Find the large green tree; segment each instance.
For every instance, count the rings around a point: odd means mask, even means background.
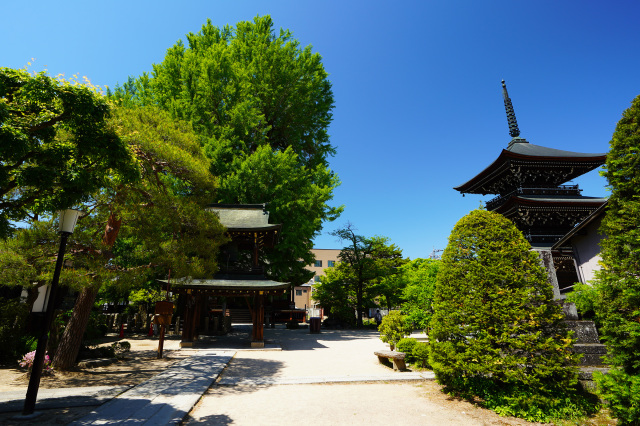
[[[164,111],[152,108],[115,108],[106,125],[107,130],[116,135],[135,156],[141,178],[133,182],[125,182],[117,175],[105,176],[105,187],[89,195],[81,207],[89,214],[80,220],[68,243],[67,258],[71,265],[63,270],[61,284],[71,288],[79,294],[54,358],[56,369],[67,369],[74,364],[97,292],[103,286],[118,286],[123,292],[167,275],[170,269],[174,276],[206,277],[216,273],[218,248],[225,240],[223,228],[215,215],[204,209],[218,184],[209,171],[209,161],[204,155],[198,137],[187,123],[176,122]],[[35,220],[31,227],[18,230],[16,237],[0,247],[0,269],[14,267],[11,284],[32,287],[33,281],[42,284],[49,282],[55,252],[51,248],[56,238],[51,226]]]
[[[428,331],[433,313],[433,309],[432,304],[436,279],[441,264],[440,260],[432,259],[423,259],[419,258],[409,262],[401,267],[396,279],[403,281],[401,310],[416,327]]]
[[[93,192],[105,185],[107,176],[117,176],[122,181],[133,181],[137,176],[137,171],[129,149],[122,142],[106,125],[109,109],[106,100],[89,85],[49,77],[45,73],[31,74],[21,69],[0,68],[0,237],[8,237],[12,231],[11,221],[22,221],[30,214],[41,214],[69,207],[86,199]]]
[[[345,321],[352,318],[355,310],[357,326],[362,326],[363,312],[366,306],[373,304],[375,299],[383,295],[384,286],[380,285],[385,279],[398,272],[398,268],[405,263],[401,250],[393,244],[389,244],[388,238],[379,236],[369,238],[356,234],[354,229],[350,224],[331,233],[347,243],[338,256],[339,262],[334,268],[326,270],[326,275],[316,289],[313,296],[323,307],[337,310]]]
[[[430,363],[439,382],[455,393],[467,396],[481,397],[487,406],[501,413],[519,416],[534,420],[547,420],[562,413],[568,400],[577,407],[582,400],[573,397],[577,383],[577,355],[572,352],[573,340],[570,333],[561,324],[563,317],[560,307],[554,303],[552,289],[537,254],[511,221],[494,212],[476,210],[461,219],[454,227],[443,255],[436,281],[430,334]]]
[[[187,124],[172,120],[166,112],[153,108],[121,108],[115,109],[108,125],[133,151],[140,166],[142,179],[134,184],[125,184],[114,178],[110,186],[95,194],[90,207],[92,213],[81,228],[75,240],[86,248],[75,256],[77,262],[85,262],[85,270],[99,269],[96,260],[104,264],[107,257],[107,274],[96,274],[82,288],[71,317],[66,327],[53,363],[55,368],[66,369],[73,365],[88,321],[91,308],[99,289],[116,274],[118,286],[135,285],[166,274],[171,270],[175,276],[200,278],[213,275],[217,270],[216,258],[219,246],[224,242],[223,229],[215,215],[203,209],[217,185],[208,168],[209,162],[203,154],[198,138]]]
[[[595,285],[599,297],[595,307],[597,318],[601,326],[600,333],[608,348],[608,361],[612,368],[607,375],[599,377],[598,382],[602,396],[608,403],[612,412],[622,424],[640,424],[640,95],[624,113],[616,128],[611,141],[604,172],[611,194],[601,228],[606,237],[601,243],[602,269],[597,273]]]
[[[162,62],[154,65],[152,75],[145,74],[116,88],[112,98],[124,105],[156,105],[170,112],[172,117],[191,122],[195,130],[202,136],[205,152],[212,162],[211,172],[220,179],[220,190],[212,201],[228,203],[268,203],[272,222],[283,224],[280,242],[273,251],[266,253],[269,276],[299,284],[313,276],[304,267],[312,262],[311,241],[321,230],[323,221],[335,219],[342,210],[328,205],[339,182],[336,176],[328,167],[328,159],[336,151],[330,143],[327,130],[332,118],[333,96],[330,83],[319,54],[313,53],[310,46],[302,48],[288,30],[275,31],[270,16],[256,18],[251,22],[239,22],[236,26],[214,27],[209,20],[199,32],[187,34],[188,46],[180,41],[170,48]]]

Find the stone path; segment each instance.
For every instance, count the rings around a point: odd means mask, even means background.
[[[39,410],[63,407],[98,406],[114,398],[120,394],[128,390],[132,386],[95,386],[93,387],[59,388],[55,389],[39,389],[38,394],[36,409]],[[0,392],[0,413],[17,412],[21,412],[23,408],[26,391],[21,389],[20,391]]]
[[[200,398],[217,378],[236,352],[220,351],[209,351],[203,350],[171,367],[147,381],[123,393],[72,424],[77,425],[102,425],[109,424],[136,425],[140,424],[149,425],[160,425],[177,424],[184,418]]]

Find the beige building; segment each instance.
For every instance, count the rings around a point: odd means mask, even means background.
[[[307,269],[314,272],[314,276],[309,282],[299,286],[294,287],[294,299],[295,307],[299,309],[307,309],[310,316],[321,316],[320,308],[313,299],[313,285],[320,282],[320,277],[325,275],[324,270],[335,266],[338,261],[338,256],[341,250],[339,249],[311,249],[316,259],[315,264],[308,265]]]

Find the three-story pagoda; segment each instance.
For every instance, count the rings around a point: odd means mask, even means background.
[[[583,196],[577,184],[568,185],[567,182],[599,167],[605,162],[606,153],[583,153],[560,150],[532,144],[525,139],[521,138],[512,104],[503,79],[502,85],[511,141],[494,162],[467,182],[454,188],[463,194],[494,194],[498,196],[485,203],[487,210],[499,213],[512,220],[536,250],[546,251],[577,224],[603,204],[607,200],[603,198]],[[575,272],[573,261],[570,255],[553,252],[553,259],[558,279],[560,290],[573,284]]]

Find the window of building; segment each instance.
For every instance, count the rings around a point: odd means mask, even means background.
[[[328,267],[334,267],[335,265],[335,261],[331,260],[328,260]]]
[[[305,289],[301,290],[304,292],[302,293],[307,293],[307,290]]]
[[[302,290],[296,290],[296,296],[302,296]]]
[[[320,282],[320,276],[315,275],[317,276],[314,277],[314,281],[316,282]]]
[[[322,267],[322,260],[316,260],[314,266],[317,267]]]

